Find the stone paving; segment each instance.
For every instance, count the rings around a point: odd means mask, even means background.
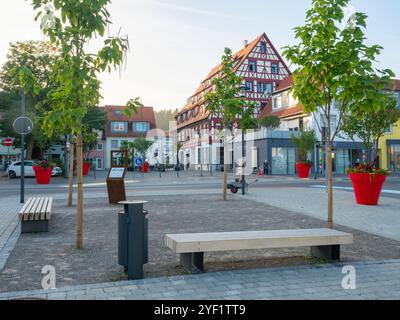
[[[84,251],[75,250],[75,226],[76,208],[66,208],[64,201],[56,201],[50,225],[50,232],[38,234],[22,234],[4,269],[0,274],[0,292],[41,289],[42,270],[45,265],[55,266],[58,287],[83,284],[100,283],[110,281],[127,280],[123,270],[117,263],[117,219],[116,214],[122,206],[110,206],[105,198],[85,200],[84,233]],[[223,202],[218,195],[209,195],[186,195],[142,197],[135,198],[149,201],[145,208],[149,210],[149,262],[144,269],[146,278],[189,274],[179,265],[179,256],[164,246],[164,235],[169,233],[235,231],[308,228],[320,228],[325,226],[325,222],[321,220],[229,195],[229,202]],[[269,250],[253,250],[207,253],[205,257],[205,268],[207,272],[225,271],[267,267],[311,264],[321,262],[309,256],[309,248],[284,248]],[[348,262],[368,260],[400,259],[399,242],[338,226],[339,230],[352,233],[355,238],[354,244],[342,247],[342,260]]]
[[[17,240],[20,233],[20,225],[17,214],[22,207],[23,206],[19,203],[19,199],[7,199],[7,201],[2,201],[0,208],[0,271],[2,270]]]
[[[334,190],[334,223],[394,240],[400,241],[400,199],[381,197],[379,206],[361,206],[356,204],[353,192],[339,190]],[[264,190],[254,189],[246,197],[255,201],[313,217],[326,220],[327,216],[327,195],[324,189],[310,188],[284,187],[268,188],[267,192]],[[289,193],[291,201],[287,201]]]
[[[291,267],[287,268],[270,268],[209,273],[187,276],[180,276],[148,279],[133,281],[126,281],[77,286],[44,291],[42,290],[34,291],[12,292],[0,294],[0,300],[35,298],[58,300],[196,300],[281,300],[289,299],[294,300],[361,300],[384,299],[400,299],[400,259],[380,262],[359,262],[350,264],[355,268],[356,273],[355,282],[356,289],[343,289],[342,282],[345,275],[342,271],[345,264],[339,264]]]

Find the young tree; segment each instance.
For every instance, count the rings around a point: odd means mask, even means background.
[[[395,124],[400,118],[400,110],[397,106],[397,100],[393,95],[388,92],[383,92],[373,88],[365,91],[365,98],[361,103],[363,106],[370,105],[370,108],[360,108],[350,110],[343,115],[343,132],[349,136],[353,140],[360,138],[363,142],[366,152],[366,164],[368,168],[372,168],[375,165],[378,154],[377,152],[380,138],[384,135],[388,128]]]
[[[269,115],[259,119],[259,124],[263,127],[267,128],[268,129],[276,129],[280,127],[281,123],[281,121],[279,117],[273,115]]]
[[[112,2],[109,0],[32,0],[34,10],[39,12],[36,19],[41,19],[41,28],[55,46],[59,47],[61,51],[59,63],[52,69],[51,81],[52,87],[46,98],[52,109],[45,114],[44,127],[50,136],[56,128],[70,128],[70,132],[77,137],[77,164],[78,186],[77,231],[77,238],[76,245],[78,249],[83,249],[83,178],[82,171],[83,159],[82,138],[83,134],[82,121],[88,110],[88,106],[97,106],[100,98],[100,82],[98,78],[98,74],[105,71],[111,71],[112,67],[116,68],[124,62],[125,53],[128,49],[128,39],[121,37],[107,37],[104,41],[104,45],[97,53],[88,52],[87,45],[93,38],[103,38],[108,27],[111,23],[107,6]]]
[[[310,130],[308,131],[302,130],[300,133],[299,137],[296,137],[293,133],[291,137],[291,138],[294,144],[296,145],[297,149],[297,157],[299,162],[306,163],[308,160],[308,152],[312,150],[314,147],[317,140],[314,130]]]
[[[228,135],[232,135],[233,125],[236,122],[242,130],[253,128],[255,124],[254,114],[255,104],[246,100],[246,97],[241,96],[242,87],[241,89],[243,79],[235,73],[234,66],[235,61],[231,49],[225,48],[221,63],[222,68],[218,77],[213,80],[213,91],[206,95],[207,107],[215,115],[220,114],[222,117],[221,122],[224,133],[224,171],[223,200],[227,201],[227,177],[228,165],[227,161],[228,155]]]
[[[134,149],[138,155],[142,156],[144,162],[146,159],[148,151],[152,146],[154,143],[153,141],[145,139],[146,138],[139,138],[135,139],[132,145]]]
[[[332,145],[343,124],[343,114],[352,107],[357,108],[358,102],[362,99],[365,86],[370,84],[370,77],[377,73],[383,77],[389,78],[395,75],[389,70],[378,71],[372,66],[382,48],[377,45],[369,46],[365,44],[364,28],[366,27],[366,15],[362,13],[356,13],[349,19],[345,28],[341,29],[340,27],[344,19],[344,9],[348,4],[350,0],[313,0],[311,9],[307,13],[305,26],[295,27],[295,37],[298,41],[298,44],[285,48],[283,55],[293,64],[297,66],[294,75],[293,95],[302,103],[306,112],[312,113],[321,133],[325,132],[325,146],[328,181],[328,227],[333,229],[333,188],[332,165]],[[324,130],[319,126],[320,120],[315,116],[322,117]],[[332,123],[335,115],[336,123]]]

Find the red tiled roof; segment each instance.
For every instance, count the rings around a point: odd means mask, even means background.
[[[283,91],[292,87],[293,83],[293,75],[289,75],[289,76],[280,81],[274,93],[277,92]]]
[[[146,122],[150,123],[150,130],[155,129],[157,126],[153,107],[138,107],[138,113],[134,114],[130,117],[125,115],[117,116],[114,111],[122,111],[126,106],[113,106],[107,105],[109,106],[105,106],[105,110],[107,113],[107,122],[105,128],[105,133],[106,137],[124,137],[143,136],[143,134],[133,133],[132,130],[132,126],[128,124],[128,134],[120,133],[116,134],[111,132],[110,127],[110,122],[113,121],[130,122],[128,123],[137,122]]]
[[[267,37],[265,33],[264,33],[252,41],[245,47],[240,50],[233,55],[234,59],[237,63],[234,70],[237,70],[248,55],[254,48],[257,44],[264,36]],[[222,66],[223,65],[219,64],[210,71],[206,78],[202,81],[200,85],[193,95],[191,96],[192,98],[204,91],[209,90],[211,85],[207,85],[206,81],[217,75],[221,70]],[[206,111],[203,113],[199,112],[195,117],[192,117],[182,123],[178,124],[178,129],[194,123],[204,120],[208,118],[211,112]],[[198,106],[204,103],[204,98],[202,98],[195,103],[188,102],[181,111],[177,113],[176,117],[180,115],[189,110],[193,109]]]

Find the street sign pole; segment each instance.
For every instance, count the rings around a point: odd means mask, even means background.
[[[25,135],[21,133],[21,179],[20,202],[21,204],[25,203],[25,185],[24,187],[25,179],[25,166],[24,168],[25,162],[25,158],[24,154],[25,150]],[[22,117],[25,117],[25,111],[26,107],[25,102],[25,94],[24,90],[22,90],[22,94],[21,111]]]

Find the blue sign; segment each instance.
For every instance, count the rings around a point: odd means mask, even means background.
[[[141,166],[143,164],[143,160],[140,158],[136,158],[135,163],[137,166]]]

